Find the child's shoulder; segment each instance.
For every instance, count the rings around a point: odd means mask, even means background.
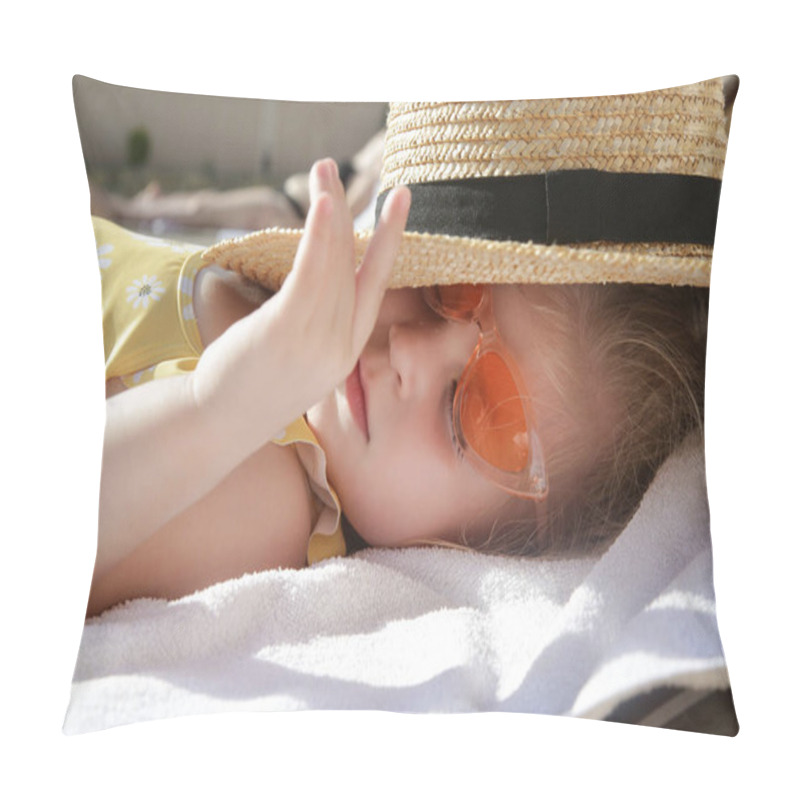
[[[194,297],[194,306],[203,345],[207,346],[233,324],[259,307],[270,298],[271,294],[264,288],[232,272],[223,269],[214,265],[210,265],[199,272],[195,282]]]
[[[245,549],[249,549],[248,540],[253,539],[255,568],[260,569],[282,566],[304,566],[306,562],[306,551],[315,516],[315,507],[306,472],[294,448],[268,443],[238,466],[217,489],[220,495],[216,500],[215,516],[231,531],[238,531],[235,535],[242,538]]]

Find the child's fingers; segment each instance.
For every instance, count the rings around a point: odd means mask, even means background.
[[[324,189],[331,197],[333,205],[332,234],[330,259],[332,268],[338,270],[339,276],[344,279],[345,283],[342,288],[346,288],[354,279],[354,242],[352,216],[348,205],[344,188],[339,177],[337,164],[331,159],[325,159],[321,165],[321,172]]]
[[[367,249],[357,276],[357,293],[354,326],[354,343],[358,343],[359,350],[368,339],[375,324],[385,290],[399,250],[410,207],[411,195],[407,187],[403,186],[394,189],[387,199],[381,214],[379,223]]]
[[[329,190],[331,172],[335,167],[335,163],[330,159],[322,159],[315,162],[312,166],[309,172],[309,198],[312,205],[321,195]]]
[[[315,164],[310,173],[311,204],[292,270],[281,291],[288,318],[293,319],[303,341],[318,355],[328,354],[323,360],[336,372],[342,364],[342,377],[350,371],[374,326],[387,280],[395,258],[408,210],[408,203],[402,192],[388,198],[378,229],[360,270],[356,273],[354,236],[352,218],[334,161],[327,159]]]
[[[320,278],[322,284],[318,287],[320,306],[317,310],[317,320],[321,326],[327,325],[331,335],[349,346],[351,342],[351,331],[343,328],[343,321],[352,322],[356,291],[355,246],[352,217],[336,164],[331,158],[316,163],[314,170],[315,180],[319,181],[319,190],[327,195],[331,203],[330,233],[324,255],[324,264],[319,265],[325,272]]]
[[[325,258],[326,267],[337,271],[340,277],[352,278],[354,253],[353,249],[352,220],[346,200],[345,191],[339,178],[337,165],[330,157],[314,163],[310,173],[310,193],[312,205],[324,195],[328,195],[331,203],[330,236],[326,252],[322,254]]]
[[[357,276],[359,301],[374,299],[378,293],[382,295],[398,253],[410,206],[411,195],[407,187],[403,186],[393,190],[387,199],[375,232],[370,241]]]
[[[333,204],[331,198],[325,194],[316,192],[308,213],[305,226],[295,257],[293,266],[281,290],[284,295],[298,293],[298,299],[303,299],[305,305],[317,294],[327,273],[325,264],[330,248],[332,234]]]
[[[348,209],[341,207],[345,201],[334,163],[328,159],[315,164],[310,173],[310,189],[312,201],[292,269],[281,291],[296,322],[303,327],[312,323],[315,331],[323,331],[326,337],[335,337],[342,320],[352,320],[355,291],[355,271],[354,238]]]

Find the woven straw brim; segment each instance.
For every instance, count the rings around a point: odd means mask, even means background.
[[[524,283],[560,284],[579,283],[628,283],[709,286],[712,248],[699,245],[672,245],[668,244],[624,245],[599,242],[580,247],[480,240],[429,234],[405,233],[389,284],[390,288],[416,287],[434,284],[483,283],[507,284]],[[275,292],[279,289],[291,267],[303,232],[295,230],[272,229],[220,243],[204,251],[203,260],[237,272]],[[356,235],[356,257],[359,264],[364,255],[371,233],[362,231]]]
[[[543,174],[554,170],[594,170],[609,173],[681,175],[721,180],[727,142],[722,79],[717,79],[678,88],[629,95],[499,102],[436,103],[393,103],[388,116],[380,192],[405,183],[411,188],[431,182]],[[472,230],[458,236],[407,232],[390,281],[392,288],[461,283],[639,283],[709,286],[712,246],[693,244],[582,242],[572,246],[503,240],[508,237]],[[206,260],[238,272],[276,291],[291,267],[302,232],[272,229],[214,246],[207,251]],[[369,234],[357,235],[358,259],[363,256]]]

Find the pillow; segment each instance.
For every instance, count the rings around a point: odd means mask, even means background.
[[[65,729],[82,733],[140,720],[219,710],[371,709],[409,711],[525,711],[734,735],[738,728],[715,611],[702,435],[709,276],[731,107],[739,81],[733,77],[636,95],[514,102],[331,104],[244,100],[129,89],[75,76],[75,105],[88,176],[102,287],[108,406],[98,556]],[[334,270],[333,249],[300,244],[304,227],[327,236],[316,184],[333,197],[340,232],[352,224],[356,258],[369,266],[388,258],[390,289],[358,348],[358,364],[295,418],[272,411],[231,326],[258,333],[256,307],[303,310],[282,298],[311,302],[323,278],[311,268]],[[408,223],[394,253],[391,230],[404,213],[401,185],[412,190]],[[186,401],[188,386],[215,409],[214,422]],[[272,338],[272,351],[296,351],[300,337]],[[324,336],[311,355],[327,365]],[[382,237],[372,237],[372,221],[383,214]],[[256,443],[262,416],[271,435]],[[385,374],[400,388],[384,395]]]

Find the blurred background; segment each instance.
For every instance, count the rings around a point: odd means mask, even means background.
[[[236,233],[276,225],[282,227],[301,227],[307,208],[304,178],[315,159],[329,155],[338,161],[349,199],[353,179],[362,178],[351,207],[362,228],[369,225],[370,202],[374,197],[382,149],[381,133],[387,110],[385,103],[322,103],[256,100],[163,92],[121,87],[76,75],[73,84],[76,117],[91,191],[93,212],[111,218],[127,226],[158,235],[171,235],[204,245]]]

